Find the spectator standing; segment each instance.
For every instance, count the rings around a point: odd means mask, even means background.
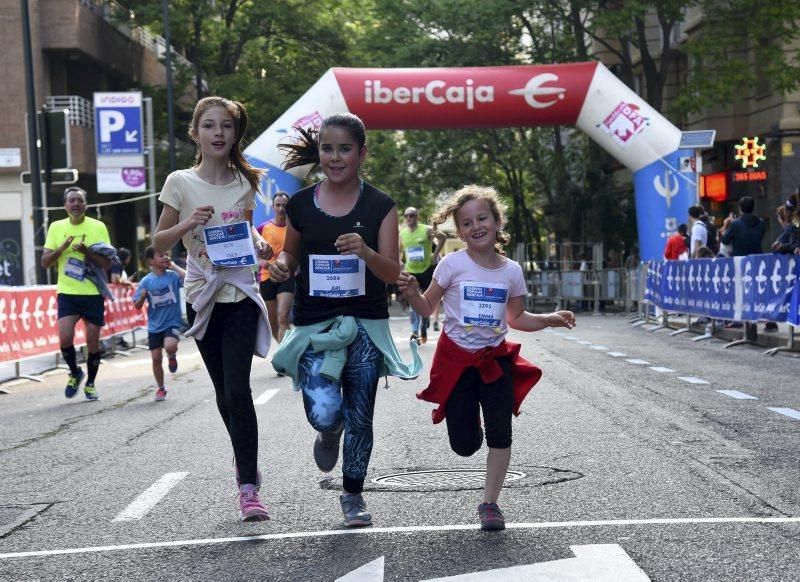
[[[667,241],[664,252],[664,258],[667,260],[678,260],[684,255],[688,256],[688,249],[686,245],[686,239],[688,231],[688,225],[682,222],[678,227],[677,232],[670,236]]]
[[[732,256],[744,256],[762,253],[762,242],[765,232],[765,225],[763,220],[753,214],[755,207],[754,200],[748,196],[743,196],[739,202],[740,217],[734,218],[733,212],[726,218],[722,226],[720,242],[724,245],[732,245]]]
[[[707,246],[708,238],[708,230],[702,219],[704,212],[703,206],[695,205],[690,207],[688,211],[689,217],[690,241],[689,253],[690,257],[695,258],[696,254],[700,247]]]
[[[732,212],[725,220],[721,232],[720,243],[731,246],[731,256],[745,256],[762,252],[761,246],[765,231],[765,226],[763,221],[753,214],[755,206],[754,200],[748,196],[743,196],[739,202],[739,208],[742,214],[739,218],[735,218]],[[725,328],[742,328],[741,322],[731,322]]]
[[[447,237],[441,233],[435,233],[430,226],[418,224],[418,210],[413,207],[407,207],[404,212],[405,226],[400,228],[399,234],[401,255],[405,254],[404,268],[417,279],[420,288],[423,292],[430,285],[435,263]],[[419,316],[411,305],[409,311],[412,332],[411,339],[422,343],[427,343],[427,331],[429,324],[429,318]],[[434,239],[436,243],[435,250],[431,251],[431,243]]]
[[[68,214],[68,218],[55,221],[49,226],[40,265],[45,269],[57,264],[58,329],[61,354],[71,371],[65,390],[65,397],[70,398],[75,396],[85,375],[78,365],[74,342],[75,327],[79,320],[84,319],[88,354],[87,361],[87,381],[83,391],[87,400],[95,401],[99,399],[94,383],[100,365],[101,355],[99,336],[101,328],[104,324],[104,299],[97,281],[90,276],[91,264],[105,271],[111,268],[111,259],[96,251],[93,245],[104,243],[110,246],[109,234],[105,225],[100,221],[86,216],[87,193],[81,188],[72,186],[64,190],[64,207]]]
[[[287,280],[280,282],[272,280],[269,273],[269,266],[277,257],[283,249],[286,233],[287,216],[286,207],[289,200],[288,192],[278,191],[273,195],[272,202],[274,217],[260,228],[261,234],[273,250],[273,256],[269,259],[259,261],[260,271],[260,293],[266,304],[268,312],[273,338],[280,342],[289,327],[290,312],[294,301],[295,289],[295,279],[293,273]]]
[[[791,193],[783,208],[785,213],[787,224],[783,232],[773,245],[773,250],[778,253],[787,254],[793,253],[800,254],[800,194],[797,189],[792,195]]]

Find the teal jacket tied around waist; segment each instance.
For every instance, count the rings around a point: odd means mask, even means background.
[[[415,379],[423,369],[416,342],[410,342],[412,353],[412,360],[410,364],[403,361],[394,342],[386,319],[373,320],[357,318],[350,316],[339,316],[318,323],[305,326],[297,326],[287,332],[272,360],[273,367],[277,372],[293,378],[293,389],[299,390],[298,379],[298,366],[300,358],[310,344],[315,352],[325,352],[320,374],[332,380],[339,381],[347,359],[347,348],[357,335],[359,324],[363,327],[370,339],[383,355],[383,363],[381,375],[391,375],[406,379]]]

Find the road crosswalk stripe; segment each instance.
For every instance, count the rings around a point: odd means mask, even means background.
[[[262,405],[269,401],[269,400],[279,392],[279,389],[267,389],[256,399],[253,402],[254,405]]]
[[[164,498],[173,487],[188,475],[188,472],[176,472],[165,474],[155,483],[143,492],[129,505],[112,520],[113,522],[132,521],[139,520],[145,515],[160,501]]]
[[[800,411],[791,408],[771,407],[767,408],[772,411],[789,417],[800,421]]]

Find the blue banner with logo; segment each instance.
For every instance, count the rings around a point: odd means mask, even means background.
[[[788,320],[792,297],[797,287],[797,257],[792,255],[756,255],[742,258],[742,287],[743,295],[741,319],[746,320],[766,319],[771,321],[784,322]]]
[[[696,259],[684,261],[653,261],[649,263],[646,280],[645,299],[666,310],[737,321],[757,321],[762,320],[791,323],[800,326],[800,286],[797,282],[800,275],[800,258],[793,255],[761,254],[744,257],[708,259]]]
[[[697,203],[697,193],[694,154],[693,150],[678,150],[633,173],[636,205],[638,233],[641,259],[649,261],[663,259],[663,253],[667,238],[677,230],[679,224],[688,220],[688,207]]]

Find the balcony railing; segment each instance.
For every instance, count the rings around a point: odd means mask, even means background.
[[[71,126],[83,126],[92,129],[94,122],[94,112],[93,103],[89,100],[83,97],[76,95],[66,95],[62,96],[46,96],[46,102],[47,108],[53,110],[58,110],[69,109],[69,122]]]
[[[99,17],[111,24],[123,34],[156,54],[159,59],[165,59],[166,41],[163,37],[152,33],[148,30],[135,24],[134,20],[135,16],[134,12],[123,7],[113,0],[79,0],[81,5],[86,7]],[[190,67],[191,63],[173,48],[172,55],[174,61],[186,67]]]

